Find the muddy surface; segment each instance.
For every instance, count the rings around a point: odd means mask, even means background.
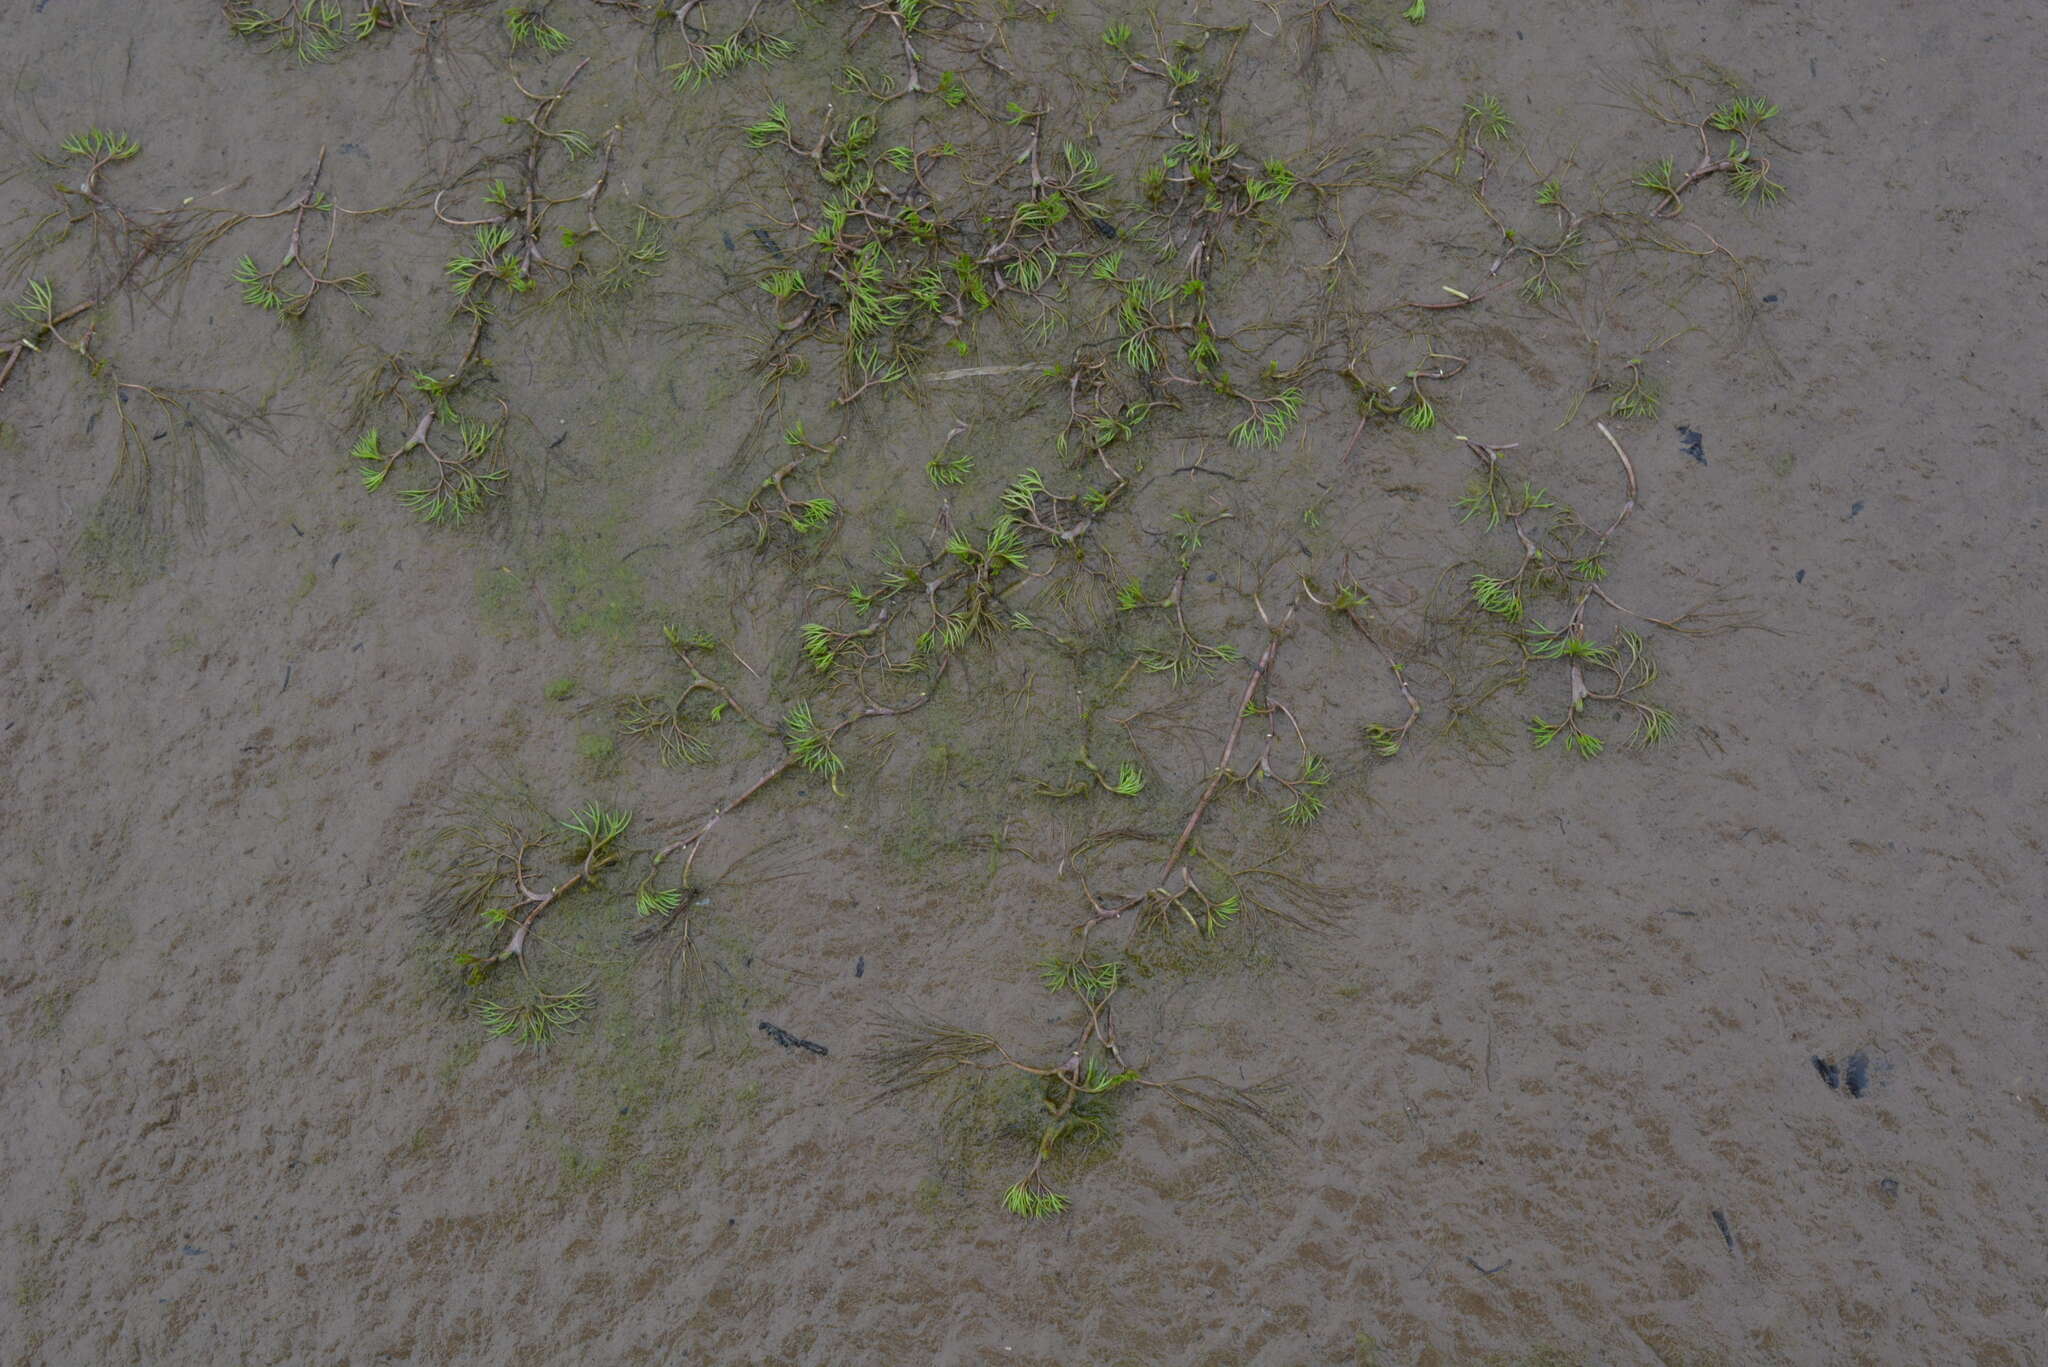
[[[797,54],[685,93],[662,70],[681,50],[629,7],[555,2],[566,53],[511,52],[500,6],[437,5],[313,65],[234,37],[215,7],[15,0],[5,132],[6,294],[48,277],[103,371],[45,337],[0,388],[0,755],[9,948],[0,967],[0,1356],[10,1363],[1040,1363],[2038,1363],[2048,1356],[2042,938],[2044,551],[2037,87],[2048,35],[2031,5],[1580,3],[1356,8],[1373,43],[1289,3],[1158,16],[1239,26],[1223,114],[1253,160],[1344,146],[1408,168],[1447,146],[1481,91],[1514,120],[1486,193],[1529,232],[1540,180],[1644,215],[1635,175],[1698,144],[1630,99],[1676,71],[1708,93],[1723,72],[1779,105],[1768,149],[1788,196],[1747,210],[1712,182],[1685,195],[1693,250],[1603,257],[1585,304],[1544,311],[1508,290],[1374,335],[1395,381],[1434,347],[1468,358],[1430,431],[1360,418],[1356,391],[1326,370],[1281,447],[1248,452],[1192,406],[1132,446],[1147,471],[1089,551],[1115,563],[1064,598],[1007,602],[1051,634],[1115,633],[1122,575],[1161,595],[1176,574],[1175,513],[1230,513],[1187,558],[1188,612],[1245,656],[1181,687],[1016,629],[962,652],[928,709],[848,733],[842,783],[793,769],[720,825],[676,923],[635,916],[630,878],[551,912],[535,974],[593,1003],[544,1050],[490,1036],[472,991],[449,954],[495,940],[436,911],[438,833],[474,815],[630,808],[636,849],[685,833],[783,753],[773,736],[724,729],[706,763],[671,766],[614,727],[613,697],[676,682],[661,625],[681,621],[726,643],[717,677],[748,707],[845,716],[861,699],[808,673],[793,632],[886,544],[976,525],[1026,465],[1071,493],[1059,387],[964,375],[839,407],[832,351],[771,401],[748,357],[775,305],[756,285],[805,235],[772,221],[817,189],[800,159],[767,170],[740,130],[778,98],[813,131],[845,64],[904,79],[887,20],[850,45],[860,13],[778,18]],[[1567,695],[1555,660],[1487,702],[1477,733],[1445,734],[1449,675],[1414,665],[1425,716],[1397,759],[1375,759],[1361,728],[1404,714],[1384,661],[1339,619],[1304,608],[1268,681],[1333,767],[1320,822],[1285,826],[1270,795],[1225,792],[1202,839],[1220,863],[1271,864],[1289,892],[1211,935],[1154,928],[1116,1000],[1120,1047],[1150,1073],[1257,1086],[1275,1127],[1220,1135],[1154,1094],[1121,1106],[1116,1141],[1056,1169],[1067,1213],[1025,1221],[1001,1206],[1031,1154],[1023,1073],[897,1091],[873,1060],[889,1019],[940,1018],[1057,1065],[1078,1021],[1034,969],[1089,911],[1069,856],[1093,832],[1171,837],[1200,794],[1275,615],[1303,573],[1366,583],[1401,657],[1469,665],[1431,606],[1515,547],[1457,512],[1481,440],[1604,527],[1625,493],[1600,417],[1631,453],[1638,499],[1613,548],[1609,591],[1656,616],[1704,603],[1746,615],[1734,632],[1654,635],[1672,738],[1588,761],[1529,747],[1523,724]],[[490,178],[519,172],[523,118],[586,57],[558,121],[610,149],[604,223],[649,205],[668,257],[622,304],[544,308],[508,294],[467,412],[504,423],[505,492],[461,528],[424,526],[348,458],[367,426],[398,430],[399,401],[360,402],[383,356],[446,372],[465,347],[443,266],[468,232],[434,220],[484,218]],[[1502,246],[1465,169],[1408,183],[1302,193],[1216,253],[1217,318],[1234,329],[1481,293]],[[994,68],[967,52],[992,30],[973,8],[938,20],[925,75],[957,69],[990,118],[922,93],[882,106],[883,142],[952,138],[999,170],[1025,150],[1003,102],[1031,90],[1124,181],[1167,144],[1159,83],[1107,56],[1101,12],[1016,13]],[[240,222],[152,283],[120,278],[129,242],[62,225],[81,166],[37,160],[93,125],[140,142],[100,183],[131,211],[288,208],[320,158],[333,224],[333,271],[376,277],[359,309],[330,288],[289,321],[244,305],[236,259],[280,260],[293,215]],[[752,542],[706,509],[758,486],[794,420],[841,443],[819,478],[843,513],[827,547]],[[1103,701],[1098,761],[1143,763],[1143,794],[1039,795],[1072,780],[1083,698]],[[1043,367],[1048,351],[993,326],[928,368]],[[1605,418],[1619,361],[1644,353],[1663,397],[1654,418]],[[935,487],[927,460],[971,452],[973,479]],[[1098,875],[1141,891],[1148,852]],[[596,150],[554,181],[568,197],[589,185]],[[1316,275],[1341,239],[1355,269]]]

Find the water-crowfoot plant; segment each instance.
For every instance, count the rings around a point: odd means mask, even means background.
[[[367,30],[360,21],[351,25],[336,0],[286,0],[274,12],[253,4],[228,2],[221,7],[233,34],[244,40],[291,54],[302,64],[327,62],[338,56],[348,42],[374,30],[374,20]]]
[[[160,567],[181,508],[190,527],[203,526],[202,471],[209,458],[237,471],[241,462],[221,429],[231,427],[276,440],[265,414],[221,395],[128,380],[112,359],[96,348],[91,312],[105,302],[101,297],[66,304],[49,278],[32,277],[5,313],[23,328],[12,341],[0,345],[0,390],[4,390],[25,356],[65,350],[79,358],[84,379],[114,418],[115,452],[112,471],[78,543],[89,563],[127,576],[145,575]]]
[[[822,533],[832,526],[840,507],[834,499],[818,491],[803,495],[792,492],[790,485],[805,468],[808,455],[821,451],[828,460],[833,447],[806,447],[804,452],[770,472],[740,504],[714,500],[713,509],[723,525],[746,524],[753,529],[753,549],[766,548],[773,536],[784,549],[815,551],[822,545]]]
[[[1136,894],[1106,899],[1095,891],[1080,848],[1069,855],[1092,913],[1075,931],[1073,950],[1041,961],[1036,970],[1048,990],[1070,995],[1083,1023],[1059,1062],[1035,1065],[1009,1052],[994,1036],[904,1016],[890,1021],[872,1059],[886,1088],[893,1091],[935,1082],[962,1068],[1018,1071],[1040,1082],[1042,1117],[1034,1128],[1028,1169],[1003,1192],[1002,1205],[1014,1214],[1034,1218],[1063,1213],[1069,1199],[1051,1185],[1051,1169],[1071,1155],[1110,1140],[1115,1093],[1165,1096],[1185,1116],[1216,1126],[1232,1143],[1247,1144],[1256,1130],[1275,1125],[1259,1088],[1230,1088],[1206,1077],[1156,1078],[1127,1058],[1115,1028],[1114,1000],[1127,979],[1119,960],[1097,956],[1090,943],[1096,928],[1130,915],[1133,936],[1148,927],[1182,920],[1207,939],[1234,923],[1245,905],[1242,891],[1212,892],[1190,874],[1186,862],[1201,851],[1196,836],[1225,784],[1247,785],[1271,770],[1272,739],[1242,771],[1234,767],[1248,719],[1285,713],[1264,692],[1297,606],[1292,603],[1276,618],[1259,609],[1269,638],[1245,685],[1216,763],[1193,804],[1151,887]],[[1303,745],[1301,774],[1285,783],[1297,822],[1317,815],[1328,768]]]
[[[622,841],[632,822],[631,813],[591,802],[551,825],[539,828],[502,821],[453,827],[443,834],[450,850],[434,905],[458,921],[479,922],[496,947],[483,952],[460,950],[454,960],[472,987],[482,984],[501,965],[517,959],[524,971],[537,921],[572,895],[598,887],[603,872],[628,855]],[[541,1013],[542,1022],[556,1027],[567,1022]]]
[[[1556,682],[1566,704],[1519,708],[1536,742],[1591,753],[1605,717],[1633,718],[1643,741],[1669,732],[1648,654],[1654,619],[1609,637],[1605,574],[1627,511],[1602,531],[1491,457],[1463,508],[1475,538],[1524,559],[1462,566],[1455,623],[1400,570],[1352,576],[1367,529],[1357,490],[1416,491],[1397,466],[1442,441],[1467,374],[1487,375],[1504,329],[1524,348],[1585,347],[1579,393],[1602,393],[1603,418],[1646,417],[1675,378],[1630,302],[1654,297],[1634,256],[1689,247],[1679,228],[1589,194],[1612,169],[1538,163],[1500,98],[1475,94],[1436,131],[1361,152],[1262,146],[1221,97],[1257,27],[1111,23],[1079,82],[1123,107],[1116,116],[1021,80],[1003,30],[1022,16],[937,3],[873,0],[841,11],[847,66],[812,61],[831,16],[707,1],[616,0],[577,48],[596,52],[615,16],[633,16],[653,63],[685,90],[800,74],[735,135],[725,246],[742,277],[715,290],[725,325],[744,335],[762,390],[715,515],[747,533],[731,539],[762,592],[734,611],[730,643],[671,627],[659,673],[607,698],[630,764],[688,765],[694,810],[617,835],[618,923],[635,937],[688,944],[693,911],[736,865],[718,858],[740,808],[808,798],[851,825],[910,750],[960,759],[952,705],[1007,724],[969,730],[966,763],[1035,781],[1038,794],[988,836],[991,879],[1014,857],[1057,862],[1079,924],[1032,972],[1071,1015],[1072,1031],[1019,1049],[1007,1034],[919,1024],[894,1035],[881,1060],[890,1088],[971,1070],[1006,1093],[1001,1135],[1019,1147],[988,1202],[1029,1218],[1067,1210],[1079,1160],[1113,1142],[1118,1114],[1163,1096],[1239,1140],[1272,1119],[1260,1094],[1170,1074],[1170,1041],[1118,1036],[1157,974],[1251,949],[1313,899],[1286,891],[1290,851],[1354,817],[1355,781],[1478,704],[1455,651],[1499,650],[1495,698],[1532,678]],[[451,187],[435,212],[461,236],[448,282],[473,345],[400,399],[471,414],[498,375],[482,348],[588,277],[586,210],[599,204],[624,133],[570,134],[561,100],[580,67],[513,119],[510,152]],[[1363,187],[1474,204],[1473,237],[1442,256],[1471,270],[1426,300],[1379,296],[1365,260]],[[571,1023],[591,1002],[567,979],[493,996],[486,1026],[516,1040]],[[1393,693],[1362,708],[1274,673],[1292,632],[1328,667],[1384,665]],[[647,273],[667,219],[640,206],[599,224]],[[1357,388],[1341,464],[1318,430],[1346,381]],[[929,442],[947,413],[1001,429],[971,446]],[[502,894],[484,910],[496,954],[529,906]],[[1315,12],[1374,41],[1358,0],[1326,0]],[[840,435],[816,444],[788,421],[830,411]],[[1744,108],[1721,119],[1756,131],[1769,115]],[[1299,261],[1299,244],[1321,232],[1331,247]],[[767,623],[748,614],[778,600],[790,610]],[[1685,250],[1680,271],[1722,264]],[[542,919],[563,936],[590,922]]]
[[[1480,472],[1458,504],[1466,519],[1483,519],[1489,530],[1507,529],[1515,538],[1520,558],[1511,571],[1472,573],[1467,584],[1472,609],[1511,652],[1504,662],[1517,686],[1543,665],[1562,666],[1568,693],[1560,713],[1530,717],[1527,730],[1539,750],[1557,742],[1581,757],[1594,758],[1606,749],[1606,739],[1587,729],[1589,707],[1602,703],[1631,721],[1630,742],[1649,746],[1671,734],[1675,724],[1672,714],[1647,694],[1659,675],[1640,632],[1617,624],[1611,642],[1592,638],[1587,613],[1597,604],[1618,618],[1684,634],[1704,634],[1738,624],[1731,613],[1695,609],[1670,620],[1651,617],[1623,607],[1606,590],[1612,541],[1634,509],[1638,492],[1635,465],[1604,422],[1593,425],[1619,460],[1625,477],[1625,496],[1615,516],[1598,531],[1581,521],[1575,512],[1525,480],[1511,479],[1501,467],[1511,445],[1491,446],[1459,437],[1480,465]]]
[[[702,662],[724,648],[715,638],[671,625],[663,627],[663,637],[671,654],[687,674],[679,687],[657,692],[640,692],[620,696],[613,704],[622,735],[653,742],[664,765],[703,763],[711,757],[711,746],[704,738],[705,728],[730,721],[765,735],[775,734],[729,688],[706,673]]]
[[[546,6],[532,7],[515,4],[507,7],[503,13],[503,23],[512,49],[515,53],[530,47],[543,56],[550,56],[567,50],[572,44],[567,34],[547,21]]]
[[[315,297],[324,289],[333,289],[355,304],[357,297],[375,293],[375,286],[369,274],[329,275],[336,222],[343,212],[318,185],[326,164],[325,147],[295,200],[278,211],[243,216],[249,222],[289,213],[292,223],[285,252],[276,265],[266,270],[247,254],[240,257],[232,271],[233,282],[242,289],[241,300],[251,307],[295,319],[303,316]],[[327,220],[326,240],[317,265],[308,258],[307,215],[323,215]]]
[[[423,372],[413,375],[410,386],[419,399],[418,415],[407,435],[387,451],[377,428],[369,428],[350,451],[365,489],[374,492],[382,488],[393,471],[404,463],[420,469],[428,478],[397,491],[400,503],[426,523],[456,525],[476,515],[500,489],[509,472],[499,462],[505,411],[495,423],[466,416],[455,409],[446,384]],[[410,416],[415,406],[409,395],[400,401]]]
[[[1675,158],[1663,157],[1635,178],[1634,184],[1658,197],[1651,212],[1654,217],[1672,217],[1683,211],[1682,197],[1698,183],[1716,175],[1726,175],[1730,194],[1745,203],[1771,205],[1784,195],[1784,186],[1773,177],[1771,159],[1758,148],[1765,124],[1779,115],[1778,106],[1755,96],[1735,95],[1713,106],[1704,116],[1682,115],[1643,99],[1644,107],[1666,123],[1688,128],[1696,137],[1700,153],[1691,168],[1680,175]],[[1715,145],[1724,136],[1727,140],[1725,151]]]
[[[686,0],[673,11],[675,26],[685,45],[684,59],[664,67],[677,91],[692,91],[751,67],[765,67],[787,58],[795,52],[795,44],[786,37],[762,29],[756,22],[761,6],[754,3],[740,22],[717,40],[695,22],[698,12],[714,0]]]

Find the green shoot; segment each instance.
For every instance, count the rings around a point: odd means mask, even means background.
[[[478,1001],[478,1016],[491,1036],[508,1038],[521,1045],[537,1049],[550,1043],[558,1032],[575,1024],[588,1010],[591,998],[588,989],[580,988],[564,994],[541,994],[531,1001],[509,1006],[490,1000]]]
[[[29,280],[20,300],[8,306],[10,311],[27,322],[46,325],[55,316],[53,287],[45,277]]]
[[[504,11],[503,21],[515,52],[530,43],[546,55],[552,55],[568,49],[571,41],[565,33],[547,23],[541,11],[523,9],[515,6]]]
[[[1497,140],[1504,140],[1513,132],[1514,124],[1497,97],[1492,95],[1481,95],[1466,103],[1464,109],[1468,120],[1482,135]]]
[[[833,632],[819,623],[808,623],[801,628],[800,636],[803,653],[816,671],[822,674],[831,673],[837,664],[838,654]]]
[[[504,224],[490,224],[477,229],[472,240],[472,254],[459,256],[446,263],[445,270],[452,289],[459,298],[467,298],[482,280],[499,280],[519,294],[529,290],[532,285],[519,261],[519,253],[507,250],[513,241],[513,230]]]
[[[745,132],[748,145],[754,148],[763,148],[789,141],[792,136],[792,126],[786,106],[779,101],[771,106],[768,116],[747,126]]]
[[[706,46],[693,45],[692,59],[664,69],[673,72],[673,87],[679,91],[697,90],[713,81],[729,76],[749,66],[766,66],[794,54],[795,45],[784,37],[741,30],[720,42]]]
[[[1614,398],[1609,407],[1610,415],[1620,418],[1646,420],[1656,417],[1660,407],[1661,393],[1659,386],[1644,373],[1642,360],[1638,358],[1627,363],[1631,379],[1625,390]]]
[[[1033,1189],[1020,1181],[1007,1190],[1004,1197],[1004,1206],[1012,1212],[1027,1218],[1041,1218],[1060,1214],[1067,1209],[1069,1202],[1067,1196],[1044,1189]]]
[[[243,255],[232,271],[232,279],[243,288],[242,302],[265,311],[289,315],[299,297],[282,294],[261,271],[251,256]]]
[[[351,449],[349,458],[364,463],[360,468],[360,476],[367,491],[374,492],[381,487],[389,472],[389,466],[387,458],[380,448],[378,429],[371,428]]]
[[[636,910],[641,917],[673,915],[680,907],[683,894],[681,888],[667,889],[655,889],[644,884],[636,891]]]
[[[1293,800],[1282,812],[1282,820],[1289,825],[1306,825],[1315,821],[1324,810],[1324,799],[1320,791],[1329,781],[1330,773],[1327,761],[1317,755],[1309,754],[1304,759],[1301,774],[1288,786]]]
[[[1264,163],[1265,178],[1250,178],[1245,185],[1246,193],[1253,204],[1285,204],[1299,184],[1299,178],[1282,160],[1269,160]]]
[[[1777,116],[1780,112],[1777,106],[1755,97],[1742,96],[1720,104],[1710,113],[1706,121],[1707,126],[1718,131],[1752,136],[1762,123]]]
[[[791,527],[801,535],[818,531],[828,525],[836,511],[836,503],[831,498],[819,497],[802,502],[784,516]]]
[[[1630,744],[1639,748],[1653,745],[1667,738],[1675,727],[1676,720],[1672,713],[1659,706],[1644,704],[1638,708],[1635,728],[1630,738]]]
[[[1116,960],[1094,965],[1084,960],[1066,960],[1055,957],[1041,961],[1037,966],[1041,981],[1047,990],[1054,993],[1072,991],[1091,1003],[1103,1000],[1118,987],[1123,965]]]
[[[1677,173],[1674,159],[1665,156],[1648,170],[1638,175],[1632,183],[1638,187],[1675,200],[1678,193]]]
[[[1252,400],[1253,414],[1230,430],[1232,444],[1242,447],[1276,448],[1282,444],[1291,427],[1299,417],[1305,395],[1299,387],[1290,387],[1268,400]]]
[[[1784,186],[1771,178],[1767,159],[1752,158],[1746,149],[1738,150],[1731,145],[1729,160],[1733,163],[1729,173],[1730,192],[1747,203],[1773,204],[1784,194]]]
[[[1485,575],[1475,575],[1468,585],[1475,604],[1484,611],[1501,617],[1510,622],[1521,622],[1525,611],[1525,605],[1516,583]]]
[[[1571,659],[1605,665],[1614,659],[1615,653],[1611,647],[1604,646],[1568,632],[1561,634],[1551,634],[1531,642],[1528,648],[1531,657],[1541,659]],[[1532,624],[1536,633],[1545,631],[1541,626]]]
[[[801,270],[786,268],[771,272],[760,284],[760,288],[780,300],[786,300],[803,291],[806,286],[805,278]]]
[[[273,49],[292,52],[299,62],[306,64],[330,60],[338,54],[344,39],[343,12],[335,0],[302,0],[294,6],[289,0],[275,15],[252,4],[230,2],[223,6],[231,31],[245,40],[267,43]],[[362,16],[350,27],[355,38],[365,37]],[[374,7],[365,13],[374,29]]]
[[[594,801],[572,813],[570,817],[560,822],[561,827],[576,838],[572,845],[572,858],[586,864],[599,859],[631,825],[632,813],[609,810]]]
[[[122,134],[93,127],[84,132],[67,137],[60,145],[62,152],[100,164],[126,160],[136,155],[140,149],[139,144]]]
[[[1210,903],[1205,909],[1199,929],[1204,938],[1211,939],[1231,925],[1241,912],[1241,902],[1240,897],[1235,894],[1221,902]]]
[[[785,715],[784,728],[785,738],[798,763],[807,771],[825,776],[835,792],[840,792],[839,780],[845,769],[844,761],[833,748],[830,733],[817,725],[808,703],[798,703]]]

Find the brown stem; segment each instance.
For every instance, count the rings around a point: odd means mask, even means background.
[[[299,260],[301,252],[301,238],[304,215],[314,204],[317,187],[328,151],[323,144],[313,170],[299,198],[293,207],[295,211],[291,235],[283,265],[289,265]]]
[[[1269,624],[1270,639],[1241,695],[1234,720],[1216,766],[1161,870],[1155,886],[1163,888],[1182,860],[1210,804],[1230,773],[1230,763],[1240,739],[1251,701],[1272,667],[1285,631],[1299,604],[1290,602],[1288,609],[1277,624]],[[1114,919],[1146,899],[1138,898],[1114,909],[1098,911],[1093,921]]]
[[[101,300],[95,299],[77,305],[36,325],[30,334],[15,341],[8,349],[4,365],[0,365],[0,388],[4,388],[24,350],[35,350],[33,343],[44,333],[55,334],[56,327],[84,313],[98,304]]]

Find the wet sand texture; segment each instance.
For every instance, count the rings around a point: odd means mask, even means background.
[[[781,742],[728,725],[705,764],[671,766],[614,726],[613,696],[679,683],[660,625],[678,621],[726,643],[716,677],[775,721],[799,697],[836,719],[859,701],[806,673],[793,628],[846,608],[819,594],[942,523],[985,531],[1004,485],[1029,465],[1065,494],[1100,476],[1052,451],[1066,397],[1013,375],[959,377],[837,408],[838,354],[821,343],[769,422],[747,349],[775,308],[756,284],[804,235],[771,222],[822,198],[813,166],[748,150],[742,128],[780,97],[812,136],[847,62],[903,82],[890,21],[770,16],[798,53],[687,93],[670,88],[680,49],[628,8],[555,0],[568,52],[511,54],[501,6],[434,5],[441,42],[384,34],[313,65],[235,38],[215,7],[16,0],[1,193],[9,296],[47,275],[114,369],[99,376],[50,338],[0,388],[0,856],[10,949],[0,959],[0,1359],[10,1363],[1578,1363],[2033,1364],[2048,1358],[2042,906],[2043,400],[2040,102],[2048,29],[2035,5],[1607,3],[1350,7],[1401,45],[1381,53],[1332,26],[1311,62],[1304,6],[1203,7],[1204,22],[1249,25],[1228,79],[1227,125],[1252,159],[1352,146],[1404,167],[1490,92],[1514,122],[1486,191],[1511,227],[1549,233],[1533,189],[1552,172],[1586,205],[1644,213],[1637,173],[1698,147],[1624,98],[1660,70],[1727,71],[1779,106],[1769,151],[1790,195],[1747,211],[1714,182],[1686,193],[1689,256],[1607,260],[1577,314],[1503,293],[1379,332],[1367,370],[1397,382],[1433,347],[1466,358],[1430,431],[1371,421],[1325,355],[1301,423],[1275,451],[1232,446],[1200,390],[1127,448],[1144,471],[1088,551],[1098,572],[1032,620],[1126,653],[1075,658],[1019,631],[964,653],[928,711],[847,734],[845,796],[795,770],[720,825],[677,933],[636,941],[630,882],[564,906],[533,969],[557,990],[591,983],[590,1011],[544,1051],[487,1036],[448,952],[483,935],[431,915],[436,832],[464,813],[630,807],[635,849],[680,830],[777,760]],[[1189,927],[1141,943],[1115,1025],[1148,1075],[1284,1083],[1242,1150],[1148,1094],[1120,1104],[1116,1145],[1058,1168],[1067,1214],[1020,1221],[1000,1201],[1030,1159],[1022,1078],[889,1093],[870,1060],[890,1012],[955,1021],[1050,1067],[1078,1025],[1036,972],[1088,910],[1063,853],[1119,821],[1171,836],[1201,790],[1266,637],[1252,608],[1350,560],[1399,654],[1471,662],[1426,614],[1515,543],[1457,515],[1478,440],[1604,527],[1624,489],[1597,417],[1626,445],[1640,486],[1607,585],[1651,613],[1734,604],[1752,628],[1699,638],[1652,631],[1673,738],[1592,761],[1531,749],[1522,724],[1564,696],[1555,661],[1486,705],[1498,750],[1441,733],[1453,688],[1418,663],[1425,718],[1397,760],[1375,760],[1362,727],[1406,714],[1381,657],[1342,621],[1304,605],[1269,680],[1334,769],[1320,821],[1297,831],[1266,796],[1225,792],[1201,838],[1221,862],[1266,852],[1319,889],[1204,939]],[[506,293],[467,412],[504,422],[505,493],[462,529],[424,526],[347,457],[369,425],[399,440],[400,403],[353,407],[384,356],[448,368],[465,348],[444,265],[465,237],[433,217],[477,218],[534,102],[589,58],[559,113],[594,149],[553,183],[574,194],[609,146],[608,225],[654,207],[668,258],[619,308],[585,314]],[[1481,292],[1503,243],[1463,176],[1298,197],[1218,252],[1218,318],[1327,317]],[[922,92],[883,107],[881,137],[1007,165],[1025,146],[1003,102],[1043,96],[1044,146],[1091,137],[1124,195],[1170,142],[1157,78],[1118,70],[1098,36],[1121,12],[1017,13],[1000,71],[965,52],[985,7],[934,21],[926,78],[954,68],[993,119]],[[242,224],[157,288],[109,277],[116,240],[19,251],[81,168],[37,161],[93,125],[142,144],[103,172],[106,194],[131,207],[290,207],[315,164],[336,203],[403,211],[334,221],[333,268],[376,277],[359,311],[330,287],[294,322],[245,306],[235,260],[282,258],[292,214]],[[1180,511],[1231,513],[1188,558],[1189,614],[1244,655],[1180,689],[1151,676],[1106,699],[1141,629],[1110,600],[1126,576],[1167,592]],[[840,450],[804,470],[840,517],[818,550],[778,525],[765,552],[706,509],[757,487],[793,420]],[[1102,766],[1142,765],[1141,795],[1037,796],[1074,780],[1084,693]],[[1605,418],[1615,389],[1573,397],[1644,350],[1662,395],[1655,418]],[[968,356],[933,345],[931,371],[1042,362],[1020,331],[977,326]],[[119,522],[123,423],[151,464],[154,536]],[[1242,386],[1304,354],[1285,338],[1234,363]],[[1316,270],[1347,230],[1354,259],[1327,293]],[[1103,874],[1140,892],[1160,843]],[[966,483],[935,487],[927,460],[971,453]],[[212,396],[174,413],[119,381]],[[1076,302],[1069,339],[1108,311]]]

